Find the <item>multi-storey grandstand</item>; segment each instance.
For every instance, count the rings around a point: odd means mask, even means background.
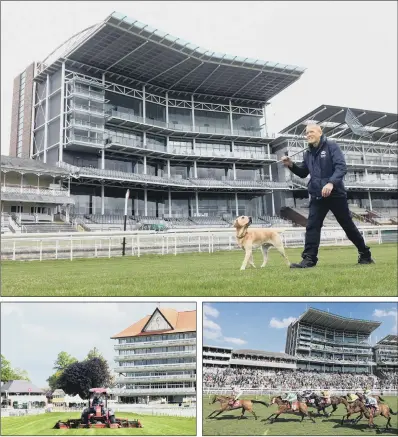
[[[10,153],[16,159],[2,158],[9,166],[2,173],[2,231],[29,230],[31,222],[53,226],[38,228],[53,230],[57,224],[71,223],[78,230],[118,229],[122,227],[126,189],[130,188],[128,229],[147,229],[153,225],[164,228],[229,227],[234,216],[244,214],[255,217],[254,223],[259,226],[306,224],[305,182],[294,179],[277,161],[286,151],[293,152],[305,146],[302,133],[308,120],[320,124],[327,135],[337,140],[345,152],[350,171],[346,179],[353,213],[359,222],[376,225],[396,223],[397,196],[393,188],[397,181],[397,115],[352,109],[373,137],[365,140],[355,135],[344,121],[345,108],[322,106],[298,120],[277,135],[268,133],[265,110],[270,100],[301,77],[303,68],[209,51],[114,12],[102,22],[73,36],[43,61],[31,65],[15,79]],[[45,182],[43,166],[49,175],[56,176],[57,187]],[[68,200],[55,199],[59,190]],[[18,158],[33,159],[31,166]],[[324,224],[335,224],[332,218]]]
[[[398,348],[396,335],[389,335],[372,347],[371,342],[371,333],[380,326],[380,322],[369,321],[349,318],[310,308],[288,327],[285,353],[253,350],[235,350],[222,347],[203,346],[203,382],[205,391],[228,390],[235,385],[239,385],[242,389],[262,391],[316,389],[329,388],[337,390],[349,390],[370,387],[383,390],[398,390],[397,360]]]
[[[117,342],[115,346],[117,367],[113,370],[117,373],[116,388],[112,389],[112,393],[117,396],[122,403],[156,403],[160,402],[175,403],[189,402],[196,399],[196,311],[187,311],[181,312],[171,309],[157,308],[153,313],[138,321],[113,337]]]

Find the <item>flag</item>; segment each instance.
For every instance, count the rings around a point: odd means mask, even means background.
[[[367,131],[363,125],[362,125],[354,114],[350,109],[347,109],[346,115],[345,118],[345,122],[354,134],[355,134],[361,137],[365,137],[372,138],[372,137],[371,133]]]

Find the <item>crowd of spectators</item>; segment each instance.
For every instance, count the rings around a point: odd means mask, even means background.
[[[297,370],[280,370],[276,371],[264,369],[236,368],[224,367],[209,367],[205,366],[203,369],[203,382],[204,388],[217,388],[222,389],[231,387],[236,385],[241,388],[260,389],[283,389],[300,390],[308,388],[317,389],[333,389],[346,390],[362,388],[381,389],[396,389],[398,386],[398,372],[383,371],[383,377],[367,374],[339,373],[326,373]]]

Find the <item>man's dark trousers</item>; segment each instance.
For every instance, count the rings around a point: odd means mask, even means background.
[[[317,258],[323,222],[328,212],[331,211],[351,242],[356,246],[359,252],[364,253],[369,251],[361,234],[353,222],[346,197],[340,196],[329,196],[331,197],[317,199],[312,198],[310,202],[308,221],[307,223],[303,256],[309,256],[316,264]]]

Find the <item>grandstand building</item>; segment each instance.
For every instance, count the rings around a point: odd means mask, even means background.
[[[347,108],[323,105],[291,124],[276,136],[268,133],[265,110],[270,100],[301,77],[304,68],[213,52],[172,36],[119,13],[113,13],[103,21],[73,36],[41,62],[30,65],[14,82],[13,107],[10,153],[14,156],[29,158],[66,170],[71,175],[69,192],[74,203],[62,207],[63,216],[72,216],[85,230],[111,229],[111,224],[121,227],[126,190],[130,188],[128,229],[147,228],[154,225],[168,227],[231,226],[233,216],[244,214],[253,216],[255,226],[306,224],[308,213],[307,181],[298,179],[276,161],[287,151],[291,154],[306,147],[303,132],[308,121],[320,124],[327,136],[337,140],[346,156],[349,170],[346,180],[353,215],[358,224],[397,224],[397,115],[352,108],[352,113],[364,127],[361,135],[352,123],[346,124]],[[329,214],[324,225],[337,225],[334,217]]]
[[[285,369],[296,370],[296,357],[284,353],[280,353],[257,350],[249,350],[243,349],[235,350],[230,348],[210,346],[203,346],[203,366],[210,367],[224,367],[237,368],[241,367],[245,368],[249,367],[266,370],[278,370]]]
[[[377,369],[382,371],[387,370],[398,372],[398,335],[387,335],[374,346],[374,359],[376,363]]]
[[[116,354],[115,359],[117,365],[114,370],[118,375],[116,379],[117,387],[111,390],[113,394],[119,397],[119,401],[125,403],[139,403],[162,402],[175,403],[188,402],[196,398],[196,311],[179,312],[173,309],[158,308],[152,313],[111,338],[117,340],[115,347]]]
[[[66,169],[79,178],[71,181],[71,195],[75,202],[72,208],[73,214],[92,217],[123,214],[126,188],[130,188],[129,214],[135,217],[151,217],[155,219],[192,219],[194,223],[229,225],[230,217],[245,213],[257,217],[268,217],[259,223],[273,222],[280,193],[289,189],[289,184],[277,181],[276,157],[271,150],[272,137],[267,132],[265,108],[269,100],[300,78],[304,70],[298,67],[219,53],[210,51],[117,13],[113,13],[102,22],[72,37],[35,67],[34,75],[23,74],[25,88],[33,88],[31,136],[22,134],[19,149],[28,150],[31,158]],[[14,92],[14,107],[23,100],[20,93]],[[12,130],[17,132],[17,120],[14,116]],[[11,153],[18,154],[12,142]]]
[[[209,346],[203,345],[203,365],[210,366],[229,366],[232,354],[233,348],[221,347]]]
[[[358,374],[362,373],[373,374],[376,364],[373,358],[373,351],[370,341],[371,333],[382,323],[344,317],[319,310],[310,308],[288,327],[285,352],[297,358],[297,369],[333,373],[337,372]]]

